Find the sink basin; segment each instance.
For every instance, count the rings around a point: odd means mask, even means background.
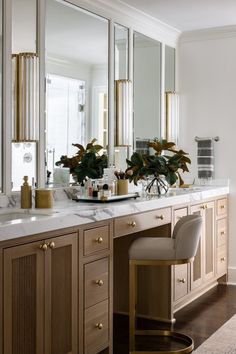
[[[31,221],[35,221],[36,220],[41,219],[50,215],[52,215],[54,214],[50,212],[34,211],[28,211],[22,210],[16,211],[12,210],[6,213],[0,213],[0,223],[4,223],[11,222],[18,223],[22,221],[27,219]]]

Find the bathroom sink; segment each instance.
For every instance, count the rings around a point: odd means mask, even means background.
[[[54,214],[55,213],[49,212],[40,211],[18,210],[11,210],[11,211],[4,213],[0,213],[0,223],[15,222],[20,222],[27,219],[33,221],[47,217]]]

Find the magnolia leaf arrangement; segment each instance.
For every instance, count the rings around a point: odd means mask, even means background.
[[[107,155],[104,154],[100,155],[99,152],[104,148],[100,145],[94,143],[98,140],[94,139],[84,147],[80,144],[71,144],[79,149],[75,156],[69,157],[65,155],[61,156],[60,160],[56,162],[56,165],[70,168],[70,172],[73,176],[77,178],[78,182],[81,183],[87,179],[85,178],[93,178],[91,179],[101,178],[103,175],[103,170],[107,167],[108,163]]]
[[[147,143],[149,148],[153,148],[155,152],[153,155],[143,154],[142,155],[136,152],[134,152],[130,159],[131,160],[126,160],[129,167],[127,168],[126,173],[129,177],[129,182],[133,181],[136,186],[139,179],[144,179],[149,176],[153,176],[156,177],[161,176],[165,176],[167,182],[172,185],[179,179],[180,186],[184,184],[184,182],[179,172],[180,170],[183,172],[189,172],[187,165],[191,163],[191,161],[187,153],[182,150],[176,150],[175,143],[162,140],[155,139]]]

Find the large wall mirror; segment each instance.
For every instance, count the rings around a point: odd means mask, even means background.
[[[136,32],[134,34],[134,150],[142,152],[146,147],[146,141],[155,138],[160,138],[161,132],[161,43],[155,40]]]
[[[24,130],[30,131],[30,123],[27,121],[26,116],[31,120],[33,110],[38,112],[39,104],[34,94],[33,86],[36,91],[38,91],[38,83],[36,71],[38,66],[37,45],[36,41],[37,15],[37,0],[12,0],[12,63],[13,85],[12,115],[14,121],[22,120],[21,129],[24,125]],[[12,138],[12,154],[11,159],[12,165],[11,172],[11,178],[12,190],[19,190],[22,184],[24,175],[28,175],[30,184],[34,185],[37,181],[37,139],[27,136],[15,136],[13,131]],[[18,77],[18,84],[16,77]]]
[[[71,143],[87,144],[92,138],[96,138],[99,144],[107,150],[108,140],[108,24],[107,20],[68,3],[54,0],[46,0],[46,7],[46,152],[47,170],[52,173],[55,167],[55,163],[63,155],[73,156],[77,151]]]
[[[2,17],[3,11],[2,4],[2,0],[0,0],[0,167],[0,194],[2,191],[2,174],[3,172],[1,166],[2,168],[2,70],[2,66],[3,50],[2,52],[3,44],[3,32],[2,28],[3,24]]]

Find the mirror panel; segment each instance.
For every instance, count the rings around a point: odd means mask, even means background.
[[[2,167],[2,70],[2,59],[3,57],[2,52],[3,44],[2,46],[3,41],[2,18],[3,14],[2,7],[2,0],[0,0],[0,39],[1,37],[0,44],[0,193],[2,193],[2,172],[3,174]]]
[[[46,0],[46,7],[46,150],[47,170],[52,173],[48,183],[52,183],[53,170],[56,162],[63,155],[73,156],[78,150],[71,145],[77,143],[85,145],[94,137],[106,150],[108,143],[108,21],[103,18],[70,4],[53,0]]]
[[[119,115],[117,109],[118,101],[118,86],[123,84],[118,84],[117,80],[129,80],[129,57],[128,53],[129,43],[128,45],[129,39],[129,30],[125,27],[115,23],[114,28],[114,40],[115,48],[114,46],[115,66],[115,71],[116,89],[115,87],[116,95],[116,109],[115,116]],[[125,170],[127,167],[126,163],[126,159],[128,156],[128,146],[115,146],[115,158],[114,162],[117,169]],[[115,136],[117,136],[117,116],[115,125],[116,129]],[[114,144],[118,144],[117,140]]]
[[[12,54],[27,53],[36,53],[36,46],[37,48],[36,39],[37,17],[37,0],[12,0]],[[11,181],[12,185],[12,190],[19,190],[22,184],[24,175],[28,175],[30,184],[34,185],[36,182],[37,168],[36,170],[37,162],[37,145],[36,141],[23,141],[19,142],[12,142],[12,177]],[[30,92],[27,91],[27,85],[26,83],[24,97],[22,96],[19,103],[23,105],[30,105],[32,101],[28,101],[26,97],[30,96]],[[30,81],[27,77],[30,71],[30,65],[26,64],[24,74],[22,70],[21,73],[24,77],[26,82]],[[15,91],[15,70],[14,57],[12,62],[13,70],[13,87]],[[38,102],[34,99],[34,103],[37,111],[38,109]],[[18,95],[13,96],[13,108],[14,106],[14,100]],[[26,96],[28,92],[29,96]]]
[[[160,138],[161,130],[160,132],[161,126],[161,43],[134,31],[134,150],[141,152],[146,152],[142,150],[146,148],[146,141],[149,139]]]
[[[129,78],[128,67],[128,28],[125,27],[118,24],[115,24],[114,28],[115,52],[115,80],[127,79]]]
[[[171,91],[171,92],[175,91],[175,48],[169,47],[170,46],[165,46],[165,92]]]

